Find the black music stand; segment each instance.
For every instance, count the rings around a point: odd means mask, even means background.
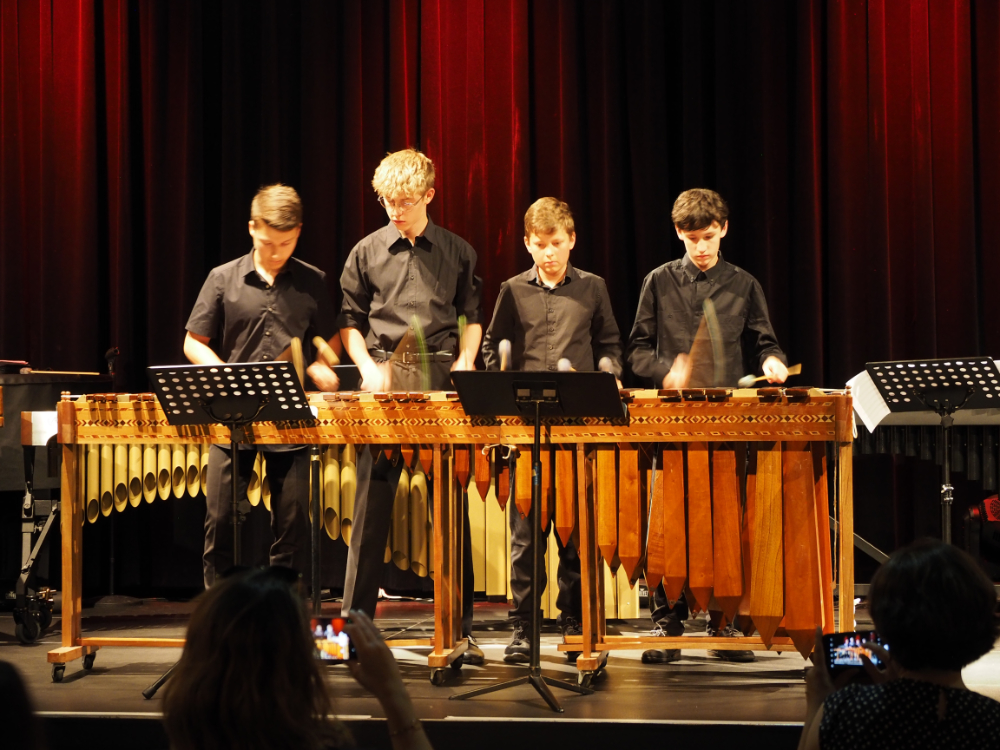
[[[867,363],[866,369],[889,410],[896,413],[931,410],[939,415],[942,435],[943,453],[941,496],[942,540],[951,544],[951,511],[953,500],[953,487],[950,480],[951,466],[951,429],[954,423],[953,413],[963,408],[997,410],[1000,406],[1000,371],[992,358],[988,357],[917,360],[891,362]]]
[[[233,532],[234,536],[233,565],[239,566],[241,555],[240,522],[238,482],[238,444],[248,443],[246,427],[255,422],[313,421],[315,416],[291,362],[274,361],[217,365],[150,366],[146,372],[169,424],[175,426],[222,424],[230,431]],[[319,610],[318,546],[314,543],[319,522],[318,477],[312,482],[313,528],[314,547],[312,551],[313,599],[314,612]],[[142,693],[146,699],[151,699],[173,671],[173,667]],[[318,473],[318,446],[312,445],[310,476]]]
[[[540,521],[541,483],[540,442],[542,418],[548,418],[548,423],[564,423],[585,417],[600,418],[615,422],[627,422],[628,412],[621,400],[614,375],[603,372],[459,372],[451,374],[464,410],[468,416],[483,417],[515,416],[534,424],[534,440],[532,450],[532,504],[528,519],[532,529],[533,558],[532,623],[530,660],[527,676],[451,696],[459,700],[486,694],[527,683],[532,685],[553,711],[564,712],[548,687],[552,686],[582,694],[591,694],[593,690],[564,682],[542,675],[540,667],[541,591],[537,583],[541,576],[543,557]]]

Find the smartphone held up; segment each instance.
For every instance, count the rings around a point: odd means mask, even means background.
[[[343,628],[350,620],[339,617],[330,618],[318,617],[310,619],[310,626],[316,647],[316,657],[324,662],[333,663],[341,663],[357,659],[355,647],[348,634]]]
[[[829,674],[833,676],[848,669],[863,668],[862,655],[866,656],[874,666],[881,667],[882,663],[875,652],[863,645],[867,642],[882,646],[881,640],[875,631],[835,633],[823,636],[822,641],[825,661]]]

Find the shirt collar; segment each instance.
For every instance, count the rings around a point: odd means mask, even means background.
[[[251,273],[257,273],[253,261],[253,248],[250,252],[240,258],[237,263],[237,271],[240,277],[245,277]]]
[[[685,273],[691,281],[695,281],[699,275],[703,273],[693,262],[688,254],[685,252],[682,262],[682,267]],[[722,272],[726,264],[720,250],[717,263],[703,274],[710,281],[716,281]]]
[[[417,236],[416,241],[412,248],[418,248],[422,246],[421,238],[431,245],[439,245],[440,231],[433,221],[428,215],[428,222],[423,232]],[[400,234],[390,220],[383,230],[387,248],[391,248],[398,242],[404,243],[409,248],[409,243]]]
[[[533,265],[530,271],[529,282],[536,286],[547,289],[551,289],[558,288],[569,283],[573,278],[574,270],[571,264],[567,263],[566,273],[562,281],[554,287],[549,287],[546,285],[539,279],[537,265]]]
[[[250,252],[240,258],[237,264],[237,273],[241,278],[245,278],[252,273],[258,278],[264,279],[258,273],[253,261],[253,255],[254,251],[252,248]],[[295,276],[298,263],[295,257],[291,256],[277,276],[275,278],[275,282],[279,278],[287,273],[291,278]]]

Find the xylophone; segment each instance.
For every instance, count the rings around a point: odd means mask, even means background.
[[[620,648],[681,647],[677,639],[614,637],[605,631],[602,559],[633,581],[644,572],[651,588],[661,579],[672,598],[686,585],[696,606],[707,608],[713,598],[728,619],[738,612],[752,619],[761,637],[698,640],[699,647],[811,650],[815,626],[833,631],[831,551],[829,547],[826,443],[836,444],[840,630],[853,628],[853,559],[850,541],[853,537],[851,466],[852,415],[850,393],[801,389],[699,390],[680,391],[621,391],[630,416],[619,424],[593,418],[543,424],[542,522],[551,521],[563,541],[576,540],[581,558],[584,611],[582,638],[559,648],[583,651],[577,663],[582,675],[595,672],[607,651]],[[446,665],[457,666],[466,643],[461,636],[461,494],[474,483],[483,498],[492,482],[502,503],[511,484],[518,511],[530,509],[530,461],[519,460],[513,478],[491,466],[488,447],[531,444],[533,427],[519,418],[469,418],[453,393],[313,393],[308,397],[318,416],[315,422],[254,423],[246,430],[255,444],[322,444],[327,458],[338,452],[342,532],[345,458],[357,444],[378,444],[388,453],[401,452],[410,470],[411,509],[417,471],[433,477],[429,549],[427,567],[435,572],[435,638],[393,643],[398,646],[432,646],[427,662],[437,676]],[[221,425],[172,428],[152,395],[107,394],[62,401],[58,407],[63,460],[63,645],[47,656],[55,670],[104,646],[180,646],[182,639],[83,638],[80,633],[81,527],[86,511],[86,466],[95,446],[114,455],[122,448],[160,451],[163,445],[229,443],[228,431]],[[741,500],[741,446],[748,446],[745,514]],[[323,476],[327,500],[334,491],[333,462],[327,459]],[[408,518],[410,532],[429,522]],[[333,511],[333,502],[325,503],[324,522]]]

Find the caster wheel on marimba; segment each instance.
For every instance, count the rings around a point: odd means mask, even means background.
[[[92,669],[94,662],[96,658],[96,653],[92,653],[84,656],[83,661],[83,669],[88,671]]]
[[[583,688],[587,689],[591,688],[590,687],[596,673],[588,671],[589,672],[578,672],[578,685]]]
[[[431,671],[430,681],[433,685],[438,686],[444,685],[447,679],[447,675],[444,669],[440,668],[437,668]]]
[[[52,682],[59,683],[63,681],[65,670],[65,664],[52,664]]]

